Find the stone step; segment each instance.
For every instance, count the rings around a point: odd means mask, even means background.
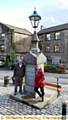
[[[26,104],[31,106],[35,108],[41,109],[45,107],[47,105],[51,104],[57,97],[57,91],[52,89],[46,88],[45,87],[45,92],[46,90],[44,97],[44,101],[42,102],[40,97],[34,98],[29,95],[25,94],[21,95],[20,94],[14,95],[10,95],[10,98],[15,100]]]

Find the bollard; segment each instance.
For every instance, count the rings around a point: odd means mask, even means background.
[[[13,75],[12,78],[13,86],[15,83],[15,77]]]
[[[66,120],[66,109],[67,105],[64,101],[62,104],[62,120]]]
[[[57,76],[57,98],[60,94],[58,87],[59,83],[59,78]]]
[[[7,84],[9,84],[9,80],[8,77],[10,76],[5,76],[4,79],[4,85],[6,88]]]

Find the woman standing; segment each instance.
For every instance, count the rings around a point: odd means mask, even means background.
[[[44,91],[45,81],[45,77],[44,73],[41,68],[38,68],[36,71],[35,86],[35,89],[34,87],[35,92],[39,93],[38,94],[42,99],[43,102],[44,100]],[[38,90],[40,87],[40,91]]]

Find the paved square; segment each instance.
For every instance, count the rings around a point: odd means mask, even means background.
[[[3,83],[4,83],[3,79],[4,75],[8,75],[12,76],[12,73],[14,72],[10,71],[0,71],[0,115],[61,115],[62,113],[62,103],[64,99],[67,100],[68,100],[68,79],[64,79],[63,82],[67,83],[66,84],[60,83],[64,86],[64,90],[63,94],[62,94],[57,98],[59,99],[57,99],[51,104],[47,106],[46,106],[42,109],[36,109],[30,106],[23,103],[17,102],[16,101],[9,98],[9,95],[12,94],[13,94],[14,90],[14,86],[12,85],[12,81],[10,81],[9,85],[6,87],[4,87]],[[56,76],[59,76],[55,74],[50,74],[46,73],[46,75],[47,81],[51,81],[55,82],[56,80]],[[68,104],[67,102],[67,107],[66,112],[68,116]],[[63,75],[62,73],[62,77],[67,77],[67,75]]]

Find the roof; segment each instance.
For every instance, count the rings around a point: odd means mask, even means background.
[[[22,34],[32,35],[32,33],[26,29],[24,28],[25,29],[17,27],[11,25],[5,24],[6,26],[13,30],[15,31],[13,32],[22,33],[20,34],[24,33]]]
[[[26,29],[25,28],[21,28],[17,27],[7,24],[1,23],[0,21],[0,25],[1,24],[8,28],[12,30],[14,30],[14,32],[27,35],[32,35],[32,33]]]
[[[40,34],[52,32],[63,30],[68,30],[68,23],[60,25],[59,25],[47,28],[41,30],[37,33]]]

